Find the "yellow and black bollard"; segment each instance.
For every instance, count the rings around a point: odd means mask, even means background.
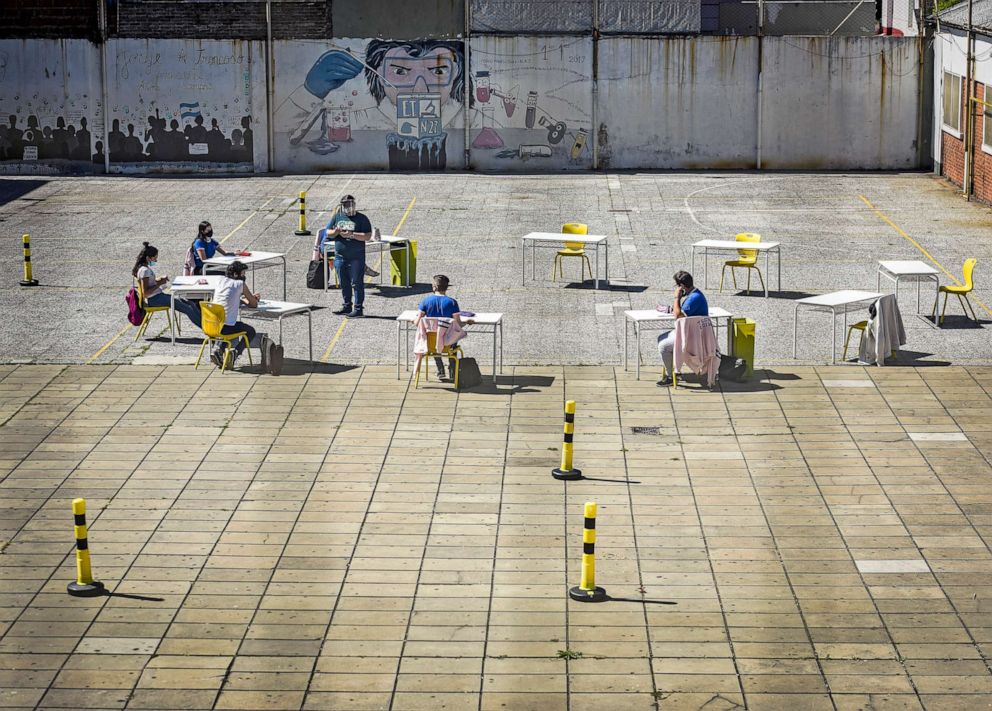
[[[575,401],[570,400],[565,403],[564,428],[561,467],[553,470],[552,475],[555,479],[564,480],[576,480],[582,478],[581,470],[572,467],[575,406]]]
[[[18,283],[22,286],[36,286],[40,282],[33,278],[33,271],[31,261],[30,236],[27,233],[22,236],[23,246],[24,274],[24,279]]]
[[[582,602],[601,602],[608,599],[605,589],[595,586],[595,552],[597,503],[593,502],[586,502],[584,506],[583,548],[580,586],[569,589],[569,595],[572,599]]]
[[[298,229],[293,233],[296,235],[304,236],[313,234],[307,229],[306,206],[306,191],[299,191],[299,224]]]
[[[93,580],[88,546],[86,518],[85,513],[85,500],[81,498],[75,498],[72,503],[74,518],[74,528],[76,543],[76,559],[77,577],[76,582],[68,584],[67,589],[68,593],[73,596],[88,597],[101,595],[105,592],[103,583]]]

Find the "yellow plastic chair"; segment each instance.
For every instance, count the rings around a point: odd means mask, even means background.
[[[137,287],[140,303],[145,312],[142,322],[138,328],[134,341],[136,341],[144,335],[153,314],[159,312],[166,312],[166,316],[170,327],[170,331],[173,335],[177,332],[181,335],[180,321],[177,314],[171,312],[170,306],[148,306],[146,302],[144,287],[142,279],[137,279]]]
[[[581,278],[584,279],[586,267],[592,280],[593,276],[591,263],[584,249],[584,243],[578,242],[565,241],[565,248],[560,250],[556,254],[553,266],[552,275],[553,281],[557,280],[556,274],[564,278],[563,269],[563,259],[567,257],[576,257],[581,259]],[[568,234],[587,235],[588,231],[587,224],[577,223],[567,223],[562,225],[562,234]]]
[[[251,358],[250,345],[245,331],[228,334],[221,334],[226,318],[226,312],[223,305],[204,301],[200,303],[201,315],[201,327],[205,337],[198,354],[195,369],[199,366],[203,352],[207,345],[214,342],[226,342],[229,346],[225,351],[221,369],[222,374],[228,366],[228,362],[234,348],[234,343],[240,339],[244,341],[250,364],[254,363]]]
[[[747,293],[750,294],[750,285],[751,281],[750,270],[756,270],[758,274],[762,287],[763,292],[765,288],[762,274],[760,269],[757,265],[757,258],[758,254],[757,250],[749,249],[740,249],[738,252],[739,256],[737,260],[726,261],[721,272],[720,291],[722,292],[726,268],[730,267],[734,286],[737,290],[735,268],[747,268]],[[735,238],[737,242],[749,242],[756,243],[761,241],[761,234],[753,233],[738,233]]]
[[[956,295],[961,303],[965,316],[968,317],[970,312],[970,318],[977,324],[979,323],[972,306],[968,294],[973,290],[973,272],[978,260],[970,257],[963,265],[963,271],[964,285],[954,285],[940,286],[937,298],[935,301],[932,316],[936,318],[937,299],[939,299],[939,293],[944,293],[945,297],[938,326],[942,325],[945,315],[948,295],[952,294]]]
[[[437,347],[437,333],[432,331],[428,331],[427,336],[427,346],[428,350],[418,360],[415,381],[415,390],[419,385],[419,380],[422,366],[425,360],[430,357],[442,357],[454,360],[454,366],[453,383],[456,391],[458,387],[459,369],[459,362],[463,355],[462,348],[456,345],[447,347],[438,352]],[[425,375],[425,381],[429,381],[429,366]]]
[[[860,344],[864,338],[868,323],[868,320],[863,320],[849,326],[844,345],[842,361],[846,361],[850,338],[854,330],[858,330],[861,332],[858,349],[860,353]]]

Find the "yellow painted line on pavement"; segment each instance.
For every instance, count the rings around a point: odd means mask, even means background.
[[[328,361],[330,354],[340,337],[349,319],[344,318],[341,323],[337,331],[321,358],[319,362],[325,363]]]
[[[229,233],[220,240],[219,244],[223,244],[225,242],[238,231],[260,211],[256,210],[257,211],[253,212],[243,221]]]
[[[90,364],[97,360],[97,359],[133,326],[129,323],[98,350],[86,361],[86,364]]]
[[[401,228],[405,222],[410,212],[416,201],[416,197],[413,197],[410,202],[393,232],[394,236],[398,235]]]
[[[411,200],[397,225],[394,229],[392,233],[393,236],[397,236],[399,232],[416,201],[416,197],[411,199]],[[383,252],[380,251],[379,257],[379,261],[377,265],[377,270],[383,270],[383,261],[384,257]]]
[[[893,228],[900,235],[914,246],[928,259],[956,284],[961,285],[960,281],[955,275],[951,273],[919,243],[899,227],[890,219],[879,210],[863,195],[857,196],[883,221]],[[972,293],[968,296],[989,314],[992,315],[992,310]]]

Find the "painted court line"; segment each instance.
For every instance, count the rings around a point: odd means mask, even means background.
[[[123,335],[133,326],[129,323],[123,328],[89,358],[86,362],[86,364],[90,364],[94,362]]]
[[[857,196],[882,220],[890,226],[899,234],[913,245],[928,259],[946,275],[950,279],[957,285],[961,285],[960,280],[956,276],[952,274],[921,245],[879,210],[863,195]],[[992,316],[992,310],[976,297],[973,292],[968,297],[988,313]]]
[[[334,346],[335,346],[341,335],[349,319],[344,317],[339,327],[339,328],[322,356],[319,362],[326,363]]]

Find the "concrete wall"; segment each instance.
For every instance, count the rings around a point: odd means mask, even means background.
[[[111,127],[108,139],[112,172],[189,171],[252,171],[256,160],[265,157],[265,97],[263,43],[240,41],[115,39],[108,42],[108,85]]]
[[[640,38],[609,38],[601,42],[599,91],[600,165],[613,168],[754,168],[756,156],[756,103],[758,40],[750,37],[722,38],[701,37],[659,40]]]
[[[104,154],[109,150],[111,172],[246,171],[265,167],[266,144],[264,70],[261,44],[239,41],[163,40],[114,39],[101,46],[80,40],[0,40],[0,114],[6,129],[0,132],[0,173],[44,173],[104,171]],[[104,51],[107,63],[108,134],[104,125],[100,61]]]
[[[762,167],[776,169],[907,169],[918,166],[917,145],[919,91],[918,74],[918,51],[916,38],[823,38],[765,38],[763,52]]]
[[[104,126],[99,56],[93,44],[85,40],[0,40],[0,173],[52,174],[66,172],[103,171]]]
[[[264,42],[235,40],[113,39],[100,46],[81,40],[0,40],[0,115],[15,115],[14,134],[32,122],[54,135],[27,153],[7,140],[0,156],[1,172],[50,172],[100,169],[107,148],[114,172],[191,171],[451,170],[470,168],[501,171],[581,170],[593,167],[594,136],[599,143],[599,167],[621,169],[755,168],[760,154],[763,169],[904,169],[918,166],[919,66],[916,38],[810,38],[696,37],[606,37],[599,42],[598,99],[594,102],[592,38],[572,36],[474,36],[466,59],[463,40],[317,39],[275,42],[273,54],[273,165],[268,163]],[[90,148],[77,147],[62,158],[51,147],[64,145],[59,119],[77,130],[86,117]],[[110,132],[104,141],[100,76],[100,52],[106,52]],[[757,101],[759,50],[763,69],[760,109]]]
[[[470,115],[471,165],[476,169],[506,171],[586,169],[592,168],[592,43],[590,38],[562,37],[474,37],[470,43],[475,103]]]

